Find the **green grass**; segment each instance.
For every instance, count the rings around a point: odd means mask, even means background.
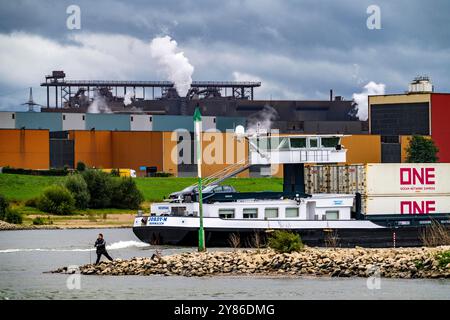
[[[38,176],[11,174],[0,174],[0,193],[10,200],[20,202],[40,196],[44,188],[50,185],[62,182],[66,177]],[[149,202],[161,201],[171,193],[182,189],[197,182],[197,178],[180,178],[170,177],[168,178],[136,178],[136,182],[139,189],[143,192],[145,200]],[[228,184],[234,186],[239,192],[274,191],[282,191],[282,179],[278,178],[233,178],[228,180],[223,184]],[[113,209],[107,209],[110,214]]]
[[[38,197],[47,186],[61,182],[62,182],[65,177],[47,176],[33,176],[29,175],[9,174],[0,174],[0,194],[4,195],[8,199],[14,201],[25,201],[34,197]]]

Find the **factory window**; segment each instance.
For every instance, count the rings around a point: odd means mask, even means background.
[[[224,219],[230,219],[234,218],[234,214],[235,210],[233,209],[219,209],[219,218]]]
[[[85,115],[83,115],[82,118],[83,122],[85,119]]]
[[[243,218],[246,219],[257,219],[258,215],[258,209],[256,208],[247,208],[243,209]]]
[[[294,218],[299,217],[299,208],[297,207],[294,207],[290,208],[286,208],[285,215],[286,218]]]
[[[290,138],[291,148],[305,148],[306,146],[306,138]]]
[[[15,114],[14,113],[11,115],[13,120],[14,118],[15,120]]]
[[[150,122],[152,122],[152,117],[149,117]]]
[[[66,116],[64,114],[63,116],[63,120],[66,120]]]
[[[265,211],[265,218],[278,218],[278,208],[266,208]]]
[[[216,118],[213,118],[213,123],[216,123]]]
[[[132,123],[133,121],[133,117],[132,115],[130,120],[131,120]]]
[[[337,210],[327,210],[326,213],[326,220],[339,220],[339,211]]]

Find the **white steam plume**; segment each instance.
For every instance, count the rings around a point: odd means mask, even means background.
[[[181,97],[185,97],[187,94],[192,82],[192,75],[194,71],[194,67],[190,64],[188,59],[185,57],[184,52],[178,52],[177,43],[176,41],[171,39],[168,35],[164,37],[157,37],[152,40],[150,46],[150,51],[152,58],[156,59],[158,63],[166,74],[169,80],[173,82],[178,93]]]
[[[268,133],[272,127],[272,123],[278,118],[278,114],[276,110],[270,105],[266,104],[262,110],[256,113],[249,116],[247,124],[247,132],[250,134],[264,133]]]
[[[134,97],[132,92],[129,92],[125,94],[124,99],[124,105],[127,106],[131,104],[132,102],[132,97]]]
[[[112,111],[108,105],[106,99],[105,101],[105,97],[100,94],[96,91],[95,91],[93,100],[89,106],[87,112],[88,113],[112,113]]]
[[[354,93],[352,97],[355,102],[356,102],[358,106],[358,110],[357,115],[360,120],[365,121],[368,119],[368,95],[385,95],[385,84],[379,83],[378,84],[372,81],[371,81],[365,85],[363,92],[359,93]]]

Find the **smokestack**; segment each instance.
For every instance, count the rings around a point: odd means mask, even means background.
[[[330,89],[330,101],[333,101],[333,89]]]

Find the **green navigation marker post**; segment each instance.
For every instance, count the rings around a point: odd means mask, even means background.
[[[201,170],[202,158],[202,143],[201,138],[202,124],[202,120],[200,111],[197,105],[193,117],[195,129],[195,135],[197,150],[197,157],[198,179],[198,189],[199,195],[198,199],[199,205],[199,211],[200,223],[199,234],[198,251],[201,252],[206,251],[204,230],[203,223],[203,219],[202,196],[202,174]]]

